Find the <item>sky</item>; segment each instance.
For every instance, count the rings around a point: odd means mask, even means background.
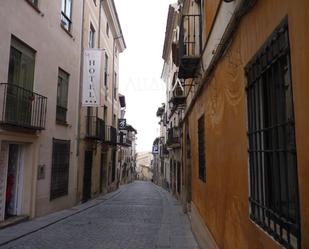
[[[115,2],[121,25],[127,48],[120,56],[119,85],[119,92],[125,95],[126,101],[126,115],[127,123],[133,126],[138,131],[137,148],[138,152],[145,151],[151,151],[153,141],[159,134],[159,120],[156,116],[156,112],[159,106],[166,100],[165,89],[165,85],[161,78],[163,63],[162,55],[168,8],[169,4],[176,2],[176,0],[115,0]]]

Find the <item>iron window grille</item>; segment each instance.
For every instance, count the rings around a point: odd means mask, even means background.
[[[206,171],[205,152],[205,126],[204,115],[203,115],[199,118],[198,123],[198,143],[199,169],[199,179],[200,179],[205,182],[206,180]]]
[[[70,155],[70,141],[68,140],[63,140],[53,139],[52,165],[51,181],[50,200],[52,200],[68,194],[69,167]]]
[[[250,218],[286,248],[301,248],[300,241],[300,224],[299,201],[297,170],[297,162],[292,88],[288,30],[288,23],[286,18],[274,32],[261,49],[245,68],[248,82],[247,89],[248,127],[249,153],[250,185]]]

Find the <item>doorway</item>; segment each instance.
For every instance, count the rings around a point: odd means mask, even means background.
[[[83,202],[84,202],[88,201],[91,197],[91,191],[92,173],[92,167],[93,155],[92,151],[85,151],[84,164],[84,169],[83,188]]]
[[[107,176],[107,154],[105,153],[101,153],[100,171],[100,193],[104,192],[106,190]]]
[[[6,182],[5,210],[5,218],[9,218],[13,216],[21,215],[22,191],[23,187],[23,183],[22,178],[23,180],[22,153],[22,145],[14,144],[9,144],[8,160],[8,164]]]

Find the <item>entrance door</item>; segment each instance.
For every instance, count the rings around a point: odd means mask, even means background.
[[[84,171],[83,188],[83,202],[85,202],[91,198],[91,192],[92,166],[92,151],[85,151],[84,167]]]
[[[100,172],[100,192],[101,194],[104,190],[105,192],[107,180],[107,154],[105,153],[101,153]]]
[[[180,162],[177,162],[177,191],[179,195],[181,192],[181,166]]]
[[[7,176],[6,197],[5,206],[6,204],[5,213],[6,218],[13,216],[20,215],[21,213],[22,186],[23,182],[22,181],[22,162],[21,158],[22,154],[22,149],[21,145],[15,144],[9,144],[9,152],[8,165]]]

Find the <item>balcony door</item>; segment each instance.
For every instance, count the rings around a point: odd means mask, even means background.
[[[12,36],[10,52],[10,57],[8,75],[8,85],[7,92],[5,114],[6,112],[6,121],[13,124],[17,124],[22,125],[26,127],[31,125],[31,116],[33,96],[34,69],[35,63],[35,51],[20,41],[13,37]]]

